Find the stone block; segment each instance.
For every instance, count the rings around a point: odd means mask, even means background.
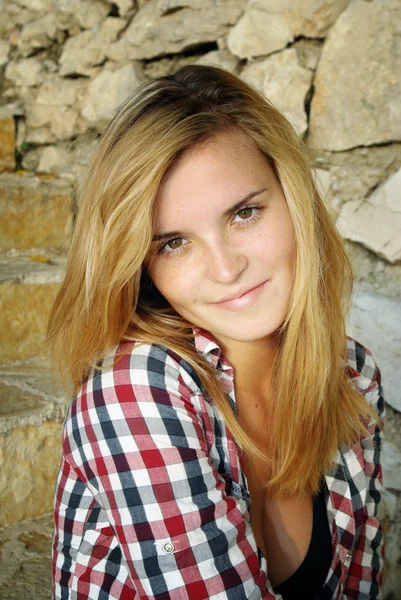
[[[9,171],[14,171],[16,167],[15,158],[16,138],[15,123],[13,117],[4,115],[0,112],[0,172]]]
[[[12,248],[19,250],[23,250],[31,248],[52,249],[63,249],[67,245],[70,235],[72,219],[71,212],[71,186],[65,180],[47,179],[41,179],[37,177],[5,174],[0,177],[0,251],[6,251]]]
[[[62,270],[59,265],[55,265],[29,262],[27,259],[26,263],[18,264],[0,264],[0,335],[2,342],[0,349],[0,362],[24,360],[44,352],[44,343],[48,317],[62,278]]]
[[[25,519],[40,516],[52,510],[55,481],[61,457],[61,423],[51,420],[42,423],[38,426],[30,425],[16,428],[12,431],[5,434],[0,434],[0,453],[2,465],[0,473],[0,503],[2,507],[0,518],[0,528]]]
[[[314,80],[315,91],[311,106],[309,142],[312,147],[338,151],[357,147],[388,143],[401,140],[401,80],[399,76],[399,60],[401,49],[399,30],[401,15],[401,5],[399,0],[382,0],[378,2],[368,2],[361,0],[354,0],[339,17],[331,29],[323,49]]]
[[[48,600],[51,596],[51,549],[53,526],[52,515],[47,515],[34,520],[28,520],[6,528],[0,532],[1,563],[0,572],[0,597],[4,600],[19,600],[23,599]]]
[[[3,367],[0,372],[0,499],[0,528],[25,519],[37,517],[52,510],[55,482],[61,455],[61,430],[66,408],[67,393],[56,384],[49,370],[48,362],[36,359],[34,363],[16,367]]]

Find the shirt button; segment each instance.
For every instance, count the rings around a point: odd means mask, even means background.
[[[173,553],[174,551],[174,547],[173,543],[169,542],[165,542],[162,547],[163,551],[168,554]]]
[[[346,555],[346,563],[349,563],[351,561],[352,555],[352,551],[348,551]]]

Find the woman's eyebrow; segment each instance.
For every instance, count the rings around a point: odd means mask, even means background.
[[[230,216],[234,212],[239,210],[250,200],[256,196],[268,190],[270,188],[264,188],[248,193],[248,194],[226,210],[222,216],[226,217]],[[155,234],[152,238],[152,242],[163,241],[161,240],[170,239],[182,236],[182,232],[177,231],[174,231],[161,234]]]

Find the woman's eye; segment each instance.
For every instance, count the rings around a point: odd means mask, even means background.
[[[177,237],[178,238],[171,239],[166,242],[160,246],[158,250],[157,249],[158,254],[173,254],[182,250],[185,244],[183,238]]]
[[[235,213],[234,222],[241,224],[241,223],[245,224],[254,221],[258,219],[261,208],[261,206],[252,205],[254,206],[246,206],[242,208]]]
[[[175,250],[181,247],[182,245],[182,238],[175,238],[166,242],[165,247],[166,247],[171,250]]]
[[[237,212],[237,214],[240,218],[245,220],[250,218],[252,216],[253,212],[254,209],[251,207],[246,207]]]

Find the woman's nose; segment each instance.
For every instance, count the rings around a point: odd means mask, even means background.
[[[205,263],[205,267],[208,273],[210,279],[218,282],[227,283],[234,283],[245,269],[248,263],[246,256],[240,249],[231,246],[225,242],[222,241],[209,247],[204,257]]]

